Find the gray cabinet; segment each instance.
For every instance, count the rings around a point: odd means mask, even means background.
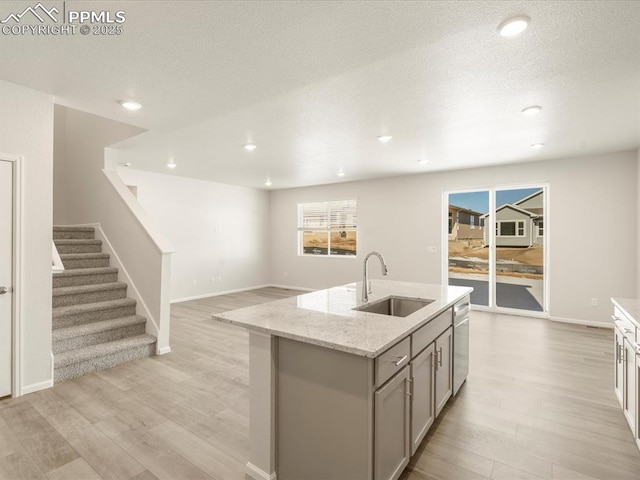
[[[398,374],[382,387],[375,392],[375,422],[374,445],[374,480],[394,480],[398,478],[408,463],[411,454],[410,447],[410,413],[409,368],[405,366]]]
[[[435,419],[434,395],[435,377],[435,343],[432,343],[412,360],[411,366],[411,454],[413,455],[428,431]]]
[[[439,415],[452,393],[452,328],[450,327],[436,339],[435,344],[435,417]]]

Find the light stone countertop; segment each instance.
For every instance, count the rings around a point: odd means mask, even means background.
[[[611,298],[612,303],[617,307],[628,317],[636,324],[636,327],[640,328],[640,300],[636,299],[618,298]]]
[[[292,339],[358,355],[374,358],[471,292],[473,288],[380,280],[373,280],[368,304],[392,296],[434,300],[431,304],[404,318],[352,310],[361,304],[361,282],[341,286],[213,315],[214,320],[238,326],[253,331]]]

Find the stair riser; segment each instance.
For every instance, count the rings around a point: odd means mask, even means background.
[[[95,232],[85,231],[59,231],[53,230],[53,240],[60,239],[94,239]]]
[[[53,276],[53,288],[75,286],[116,282],[118,281],[118,273],[110,273],[108,274],[84,275],[57,277]]]
[[[54,369],[54,383],[56,383],[83,375],[119,365],[133,360],[150,356],[155,355],[155,343],[137,347],[128,350],[78,363]]]
[[[99,244],[91,244],[69,245],[65,244],[61,245],[56,244],[56,248],[59,254],[69,254],[92,253],[102,253],[102,246]]]
[[[139,335],[145,333],[145,323],[119,328],[107,331],[53,342],[53,353],[59,353],[71,350],[90,346],[113,341],[128,337]]]
[[[124,298],[126,297],[126,288],[105,290],[94,292],[80,293],[67,295],[53,296],[53,307],[58,307],[91,303]]]
[[[136,315],[135,314],[135,305],[130,305],[132,306],[120,307],[72,315],[68,315],[60,317],[53,317],[53,328],[60,328],[111,319]]]
[[[91,259],[64,259],[63,262],[65,269],[77,269],[86,268],[109,267],[109,258],[93,258]]]

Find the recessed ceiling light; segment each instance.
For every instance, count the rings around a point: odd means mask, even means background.
[[[269,179],[267,179],[265,183],[266,186],[271,186],[272,184],[271,180]]]
[[[172,158],[167,164],[167,168],[174,169],[178,166],[177,165]]]
[[[417,163],[421,165],[424,165],[428,163],[428,160],[426,159],[419,159]]]
[[[257,148],[255,144],[248,143],[243,146],[244,149],[248,151],[252,151],[256,149]]]
[[[501,35],[507,37],[515,36],[523,32],[527,28],[530,21],[530,18],[526,16],[517,16],[507,20],[503,22],[498,26],[498,30]]]
[[[392,138],[392,136],[390,135],[381,135],[377,137],[378,140],[383,143],[389,142]]]
[[[534,115],[538,113],[542,110],[542,107],[537,105],[532,105],[521,110],[521,113],[525,115]]]
[[[123,108],[132,111],[138,110],[142,108],[141,104],[132,100],[124,100],[119,102]]]
[[[545,144],[543,143],[535,143],[530,145],[530,148],[535,149],[541,149],[545,147]]]
[[[344,177],[345,175],[344,170],[343,172],[342,170],[338,172],[337,175],[339,177]]]

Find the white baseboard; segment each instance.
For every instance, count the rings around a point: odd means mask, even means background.
[[[592,321],[588,320],[578,319],[559,317],[550,317],[550,320],[556,322],[574,324],[600,328],[613,329],[614,327],[613,323],[605,322]]]
[[[176,299],[171,300],[170,304],[178,303],[212,297],[241,292],[263,288],[271,286],[272,285],[265,284],[264,285],[260,285],[241,288],[209,293],[195,296],[183,297]]]
[[[317,289],[302,287],[286,285],[278,284],[270,284],[269,287],[285,289],[290,290],[298,290],[308,292],[316,291]]]
[[[23,395],[50,388],[53,386],[53,379],[52,379],[32,384],[22,387],[20,394]]]
[[[236,293],[248,291],[263,288],[268,288],[268,287],[285,289],[290,290],[296,290],[308,292],[315,291],[316,289],[276,284],[262,284],[264,285],[259,285],[228,290],[204,294],[195,296],[183,297],[171,300],[171,304],[189,301]]]
[[[254,465],[250,462],[247,462],[246,467],[246,473],[251,479],[258,480],[277,480],[276,472],[273,472],[270,474],[260,469]]]

